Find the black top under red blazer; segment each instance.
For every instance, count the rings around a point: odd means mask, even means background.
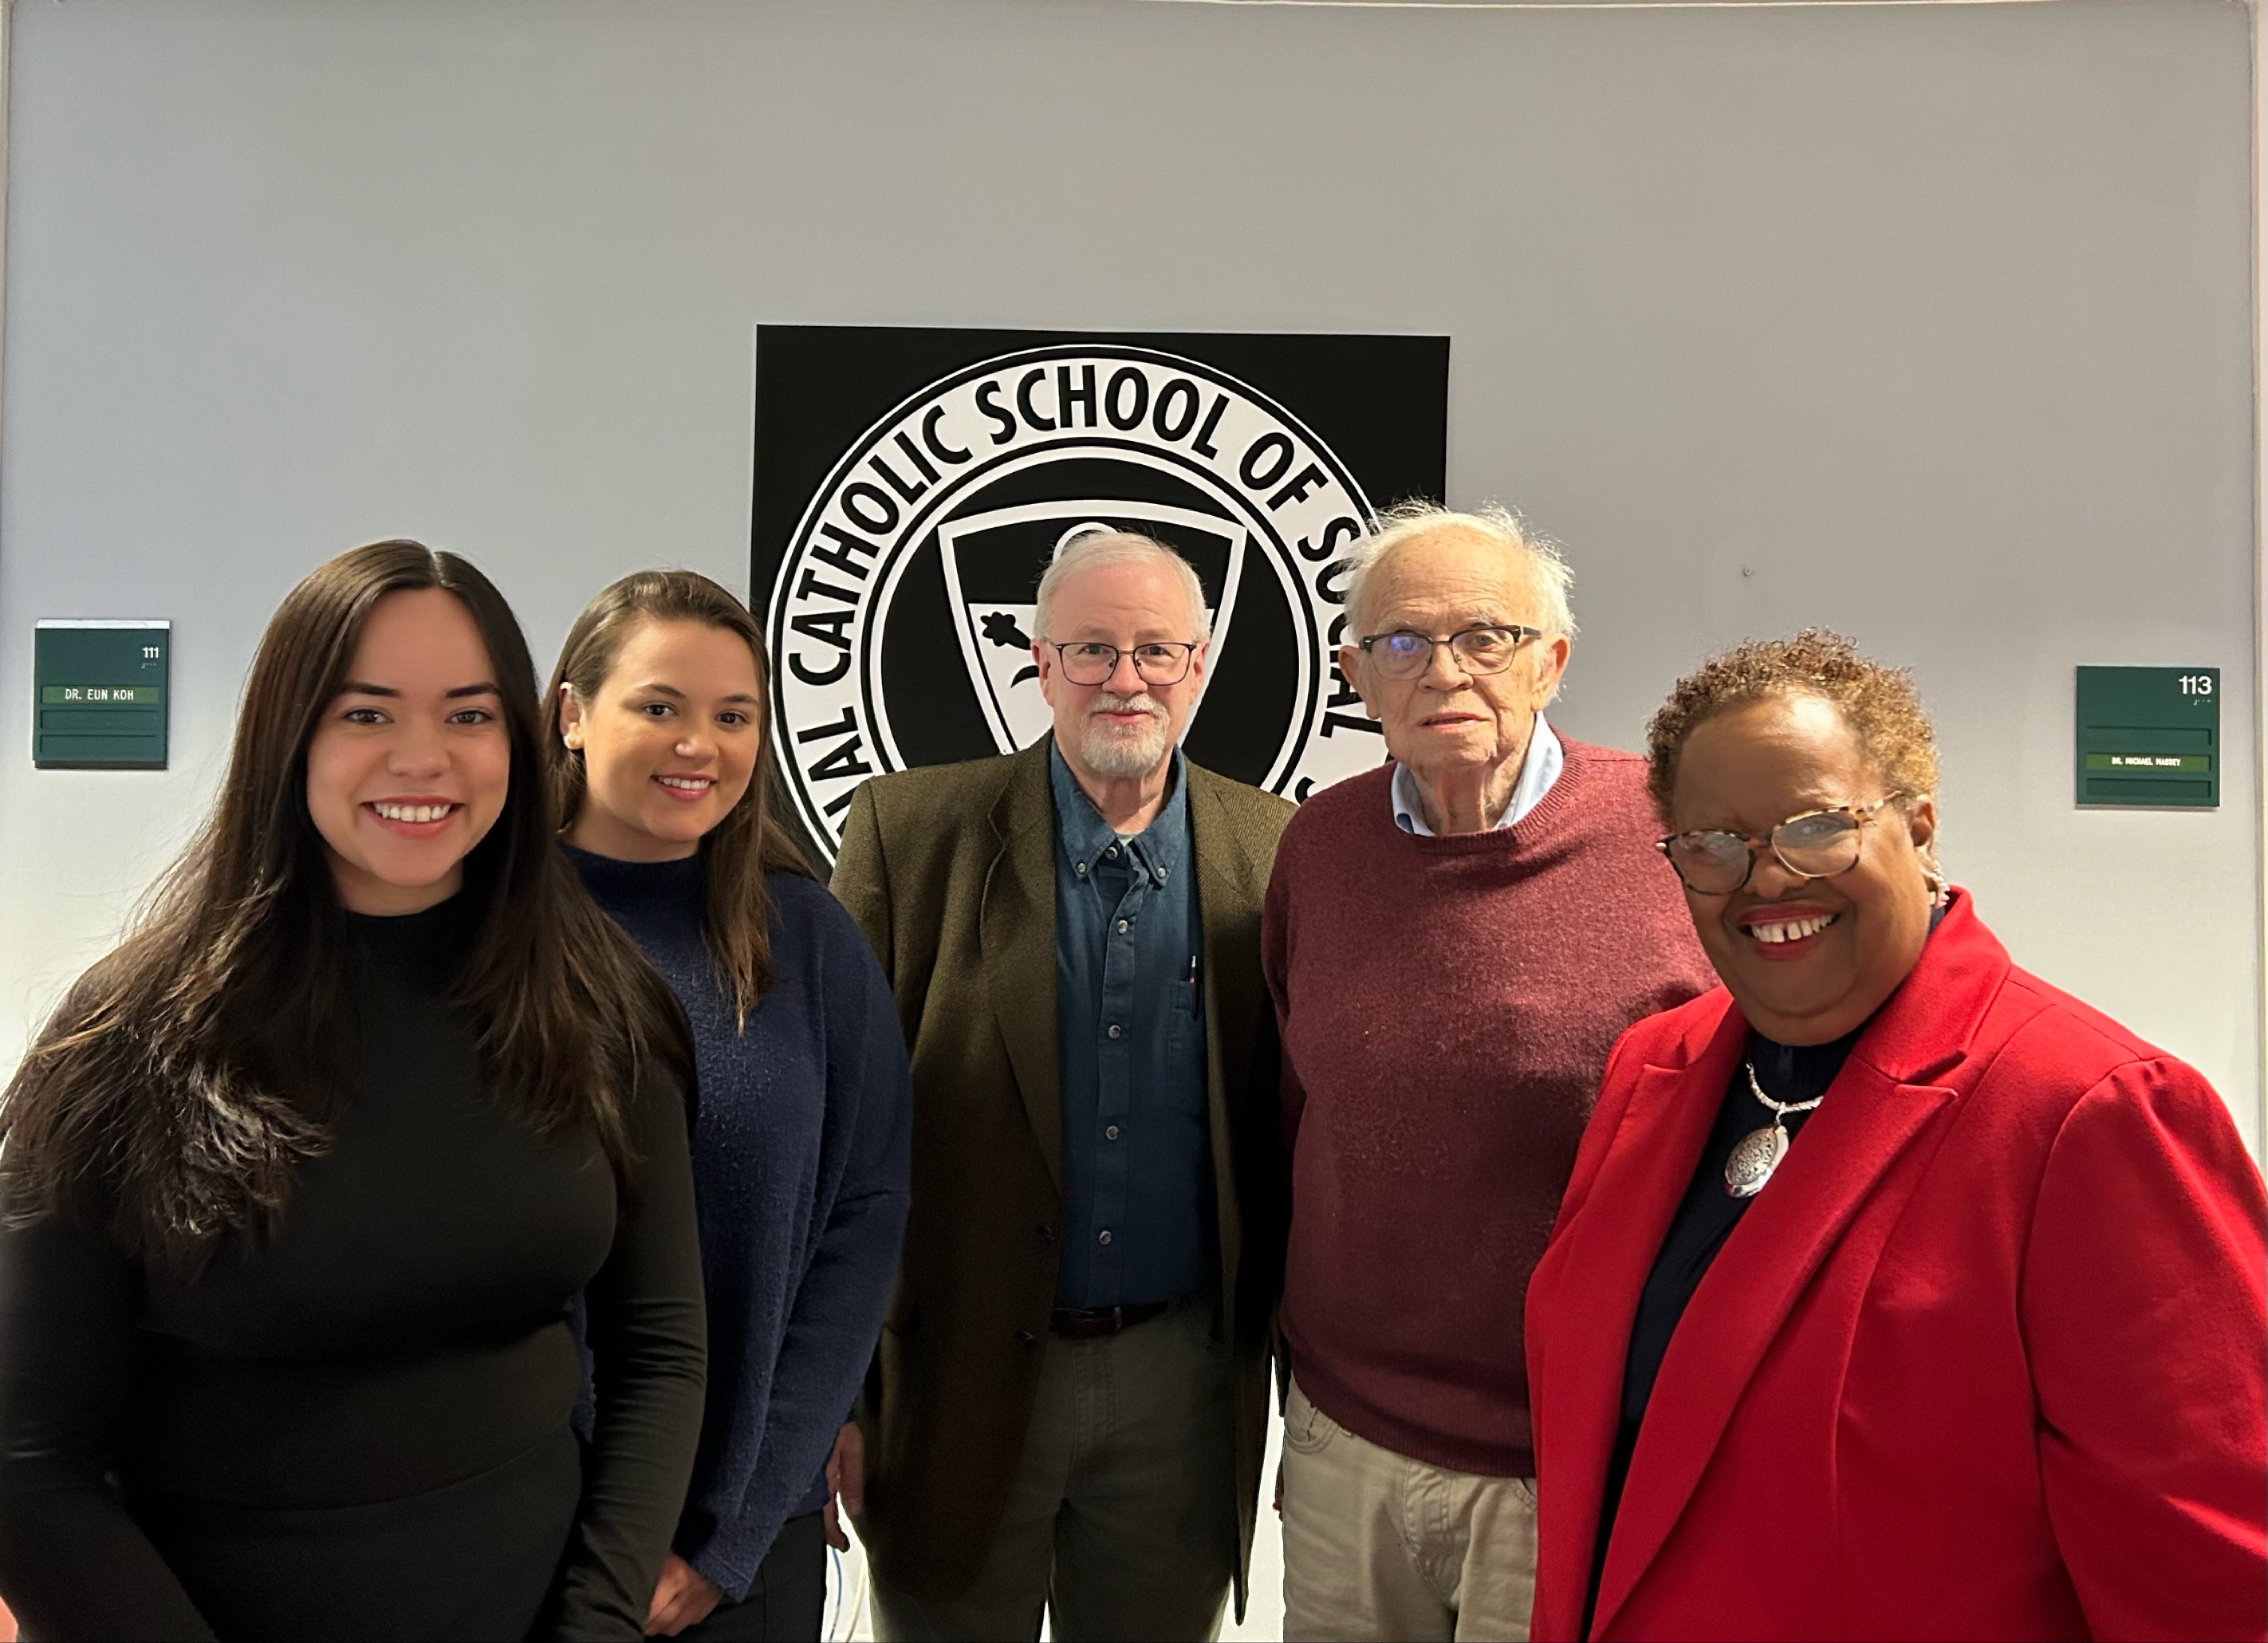
[[[2226,1108],[2201,1075],[2013,964],[1961,893],[1906,982],[1871,1021],[1781,1168],[1730,1235],[1683,1317],[1654,1387],[1614,1526],[1590,1633],[1598,1638],[2260,1638],[2268,1628],[2268,1374],[2267,1202]],[[1528,1292],[1527,1337],[1542,1516],[1534,1637],[1572,1639],[1582,1629],[1630,1330],[1639,1294],[1749,1035],[1722,988],[1631,1028],[1614,1050],[1550,1246]]]

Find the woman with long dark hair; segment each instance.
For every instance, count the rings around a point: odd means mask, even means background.
[[[713,1346],[706,1414],[692,1487],[647,1618],[652,1631],[706,1639],[818,1637],[825,1595],[825,1524],[829,1456],[874,1348],[896,1266],[907,1207],[910,1096],[903,1041],[887,984],[857,925],[809,873],[778,821],[765,714],[766,654],[756,622],[725,588],[690,571],[644,571],[601,591],[571,629],[549,689],[559,733],[549,741],[554,794],[571,858],[591,890],[668,978],[690,1017],[703,1097],[692,1153]],[[863,1469],[849,1462],[842,1485],[855,1509]]]
[[[554,846],[527,649],[505,601],[466,561],[393,541],[347,552],[307,576],[272,617],[247,681],[228,770],[214,811],[126,940],[70,991],[6,1090],[0,1124],[0,1591],[33,1636],[71,1638],[637,1638],[688,1471],[703,1394],[703,1317],[687,1153],[684,1027],[659,977],[582,893]],[[565,1315],[577,1293],[586,1295],[598,1411],[587,1449],[569,1429],[583,1374]]]

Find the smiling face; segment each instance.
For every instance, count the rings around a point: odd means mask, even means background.
[[[1341,647],[1341,666],[1381,726],[1388,753],[1428,785],[1461,766],[1518,773],[1539,712],[1550,700],[1566,666],[1570,643],[1561,635],[1524,641],[1504,672],[1476,676],[1467,673],[1447,645],[1437,646],[1426,671],[1411,679],[1387,679],[1357,645]],[[1493,624],[1541,625],[1538,601],[1526,567],[1501,544],[1464,531],[1447,528],[1393,548],[1369,572],[1363,585],[1361,622],[1365,636],[1403,630],[1445,638],[1472,626]]]
[[[1878,809],[1863,825],[1858,864],[1842,873],[1807,880],[1786,868],[1768,848],[1759,847],[1748,883],[1725,895],[1684,892],[1697,932],[1719,976],[1755,1029],[1780,1043],[1815,1045],[1840,1038],[1867,1020],[1912,969],[1927,936],[1932,898],[1925,870],[1933,836],[1933,806],[1926,797]],[[1691,731],[1677,760],[1672,830],[1721,829],[1761,836],[1788,817],[1811,810],[1870,805],[1889,790],[1837,707],[1815,696],[1795,696],[1748,701],[1707,718]]]
[[[754,654],[738,633],[703,623],[641,619],[623,639],[610,672],[587,704],[563,685],[558,709],[560,731],[568,747],[583,753],[585,794],[567,836],[577,847],[619,860],[652,861],[688,858],[746,795],[761,751],[762,688]]]
[[[1101,563],[1070,574],[1052,593],[1047,641],[1066,644],[1085,641],[1112,645],[1121,652],[1114,676],[1098,686],[1078,685],[1064,674],[1052,643],[1035,645],[1042,693],[1052,710],[1057,745],[1075,773],[1089,781],[1141,777],[1160,769],[1178,742],[1201,692],[1207,648],[1199,645],[1182,681],[1154,686],[1139,678],[1131,652],[1136,646],[1153,642],[1184,643],[1196,638],[1203,615],[1191,609],[1186,585],[1170,565],[1157,560]]]
[[[327,706],[306,748],[306,804],[321,838],[342,903],[353,912],[392,916],[420,911],[449,898],[461,884],[463,859],[495,825],[508,795],[511,751],[494,666],[472,616],[459,598],[443,588],[426,588],[387,593],[374,603],[359,637],[345,685]]]

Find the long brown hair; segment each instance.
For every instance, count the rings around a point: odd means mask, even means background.
[[[747,643],[756,667],[760,699],[769,692],[770,667],[761,629],[749,611],[729,590],[703,575],[684,570],[653,570],[624,576],[595,596],[570,630],[545,697],[554,719],[543,744],[554,801],[563,829],[572,826],[588,796],[584,754],[564,747],[556,722],[562,688],[570,689],[587,712],[613,670],[628,637],[642,622],[690,622],[732,632]],[[706,877],[705,946],[733,992],[742,1024],[774,975],[770,943],[772,903],[764,875],[774,869],[813,876],[806,859],[778,820],[783,807],[770,726],[762,728],[756,764],[745,795],[699,843]]]
[[[644,1060],[653,1057],[689,1080],[690,1047],[666,984],[586,895],[555,847],[528,649],[509,607],[488,579],[460,556],[391,540],[357,549],[320,565],[288,594],[269,622],[247,678],[225,777],[210,815],[152,893],[128,937],[70,990],[0,1098],[0,1174],[9,1224],[25,1226],[57,1212],[106,1227],[129,1252],[168,1264],[192,1264],[225,1232],[272,1233],[281,1219],[296,1166],[328,1146],[328,1122],[353,1078],[355,1018],[347,990],[348,925],[306,797],[308,740],[350,668],[369,613],[389,593],[439,587],[462,601],[487,645],[511,748],[509,790],[498,819],[463,863],[469,950],[452,995],[477,1026],[479,1055],[501,1098],[541,1133],[589,1124],[627,1193],[634,1174],[625,1112]]]

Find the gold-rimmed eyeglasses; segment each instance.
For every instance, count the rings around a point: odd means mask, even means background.
[[[1744,834],[1727,829],[1697,829],[1669,835],[1656,844],[1686,887],[1700,894],[1726,895],[1742,888],[1752,875],[1758,850],[1768,846],[1785,869],[1803,879],[1826,878],[1851,870],[1859,859],[1863,826],[1875,813],[1911,794],[1901,790],[1867,805],[1828,807],[1798,814],[1783,820],[1765,834]]]

